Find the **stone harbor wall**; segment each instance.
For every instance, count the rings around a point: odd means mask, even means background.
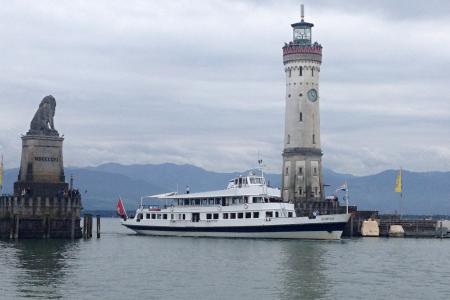
[[[80,224],[80,212],[82,208],[80,195],[72,191],[72,195],[57,197],[30,197],[4,196],[0,197],[0,238],[81,238],[82,234]]]

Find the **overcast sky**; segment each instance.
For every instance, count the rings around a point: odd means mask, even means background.
[[[0,18],[0,121],[0,151],[4,154],[6,167],[17,167],[20,161],[21,135],[25,133],[42,97],[51,94],[57,99],[55,126],[64,137],[65,166],[91,166],[107,162],[132,163],[191,163],[210,170],[223,171],[244,170],[255,166],[259,152],[271,172],[280,172],[284,118],[285,81],[281,46],[293,38],[290,24],[299,20],[299,1],[1,1]],[[304,1],[307,21],[314,23],[313,38],[324,46],[320,85],[321,105],[321,134],[324,166],[337,171],[361,175],[401,166],[410,170],[450,170],[450,1]]]

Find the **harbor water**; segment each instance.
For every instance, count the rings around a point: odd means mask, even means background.
[[[450,299],[450,239],[404,239],[370,238],[327,242],[319,241],[197,238],[155,237],[139,236],[120,226],[119,219],[102,219],[102,234],[100,239],[68,241],[52,240],[40,240],[0,241],[0,299],[251,299]]]

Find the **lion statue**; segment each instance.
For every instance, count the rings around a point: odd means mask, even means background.
[[[56,105],[56,101],[53,96],[49,95],[49,96],[44,97],[40,104],[38,109],[33,118],[30,125],[30,129],[28,134],[32,134],[57,136],[59,135],[57,131],[54,127],[54,120],[53,120],[55,113]]]

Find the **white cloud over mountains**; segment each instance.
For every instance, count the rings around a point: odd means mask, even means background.
[[[285,88],[281,49],[284,42],[291,39],[291,24],[299,19],[298,1],[223,1],[25,1],[3,2],[0,14],[0,68],[0,97],[2,128],[0,132],[0,152],[4,153],[6,167],[18,166],[20,158],[20,133],[25,133],[41,99],[50,93],[57,98],[56,127],[65,137],[65,165],[94,165],[111,161],[125,163],[191,163],[213,170],[242,170],[254,166],[259,152],[272,171],[279,171],[281,164]],[[325,167],[348,173],[367,174],[401,166],[413,170],[450,170],[450,50],[449,4],[445,1],[430,1],[412,4],[408,1],[347,1],[338,4],[334,1],[305,1],[307,21],[314,22],[313,37],[325,46],[320,82],[322,143]]]

